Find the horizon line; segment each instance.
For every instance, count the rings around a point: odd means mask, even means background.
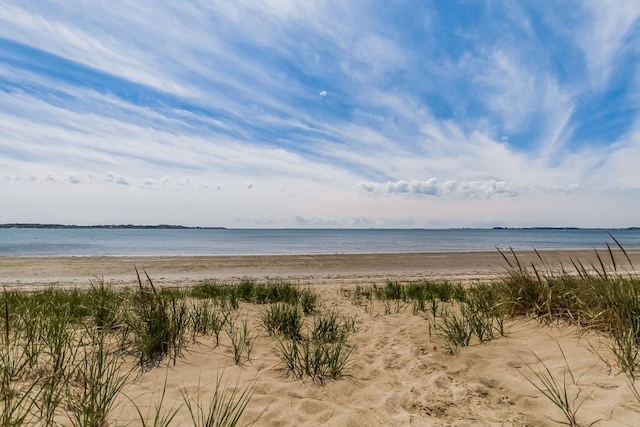
[[[13,222],[9,223],[1,223],[0,228],[38,228],[61,229],[87,228],[108,229],[207,229],[230,230],[537,230],[629,230],[640,229],[640,226],[612,227],[589,227],[567,226],[502,226],[470,227],[466,226],[456,227],[428,228],[430,227],[315,227],[311,226],[307,227],[237,227],[215,226],[191,226],[175,224],[87,224],[36,223],[28,223]]]

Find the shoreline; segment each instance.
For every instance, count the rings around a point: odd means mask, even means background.
[[[470,252],[430,252],[342,254],[280,255],[169,256],[108,256],[44,257],[0,256],[0,285],[8,288],[29,285],[89,285],[89,281],[102,277],[107,283],[135,283],[135,267],[146,271],[157,283],[181,285],[205,279],[231,280],[249,277],[256,278],[291,279],[303,284],[350,283],[374,282],[388,280],[413,280],[422,278],[443,279],[467,282],[477,280],[490,280],[505,272],[506,262],[498,251]],[[572,260],[578,260],[585,266],[600,264],[595,251],[591,250],[561,250],[515,251],[522,265],[541,265],[538,254],[554,269],[564,267],[573,270]],[[613,251],[618,266],[628,270],[630,265],[621,251]],[[640,265],[640,250],[627,250],[627,254],[636,268]],[[611,265],[610,254],[605,250],[598,250],[605,264]],[[511,258],[511,253],[504,254]]]

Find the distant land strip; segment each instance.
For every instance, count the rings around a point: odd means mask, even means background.
[[[55,224],[25,223],[10,223],[6,224],[0,224],[0,228],[29,228],[52,229],[227,229],[224,227],[207,227],[193,226],[171,225],[166,224],[154,225],[137,225],[129,224],[107,225],[77,225]]]
[[[500,226],[496,227],[492,227],[492,229],[497,230],[639,230],[640,227],[635,226],[629,227],[616,227],[612,228],[604,227],[567,227],[546,227],[542,226],[538,227],[503,227]]]
[[[50,229],[227,229],[227,227],[215,226],[189,226],[165,224],[153,225],[117,224],[110,225],[106,224],[102,225],[85,225],[63,224],[22,223],[6,223],[0,225],[0,229],[5,228],[27,228]],[[640,230],[638,226],[610,228],[606,227],[601,228],[599,227],[548,227],[544,226],[532,227],[508,227],[496,226],[489,229],[497,230]],[[451,229],[468,230],[477,229],[475,228],[460,227]],[[490,228],[476,228],[478,229],[488,229]]]

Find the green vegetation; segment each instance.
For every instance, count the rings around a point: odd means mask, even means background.
[[[372,313],[376,302],[381,302],[385,314],[402,312],[411,304],[414,314],[426,316],[436,333],[442,338],[446,348],[452,353],[475,342],[482,343],[506,335],[505,323],[508,319],[526,317],[549,323],[561,321],[601,332],[610,338],[610,348],[620,369],[628,375],[633,384],[640,374],[640,278],[636,273],[624,248],[616,240],[618,256],[607,244],[606,257],[596,251],[597,262],[586,266],[580,260],[572,260],[572,270],[555,270],[538,254],[540,265],[523,266],[514,251],[509,254],[501,253],[508,267],[507,271],[499,280],[486,284],[476,284],[466,287],[444,281],[421,280],[407,283],[389,282],[384,286],[357,287],[353,290],[344,290],[343,294],[351,298],[355,304]]]
[[[223,375],[217,377],[214,390],[206,406],[200,394],[200,387],[198,387],[195,397],[190,396],[185,389],[181,390],[182,396],[193,423],[193,427],[233,427],[237,425],[241,417],[253,394],[253,383],[244,388],[233,387],[233,388],[228,387],[228,383],[222,384]]]
[[[67,392],[66,401],[67,413],[73,426],[102,426],[107,425],[108,417],[118,395],[127,382],[131,372],[121,370],[122,356],[109,350],[105,334],[101,332],[87,331],[85,338],[90,338],[89,342],[80,350],[80,354],[76,354],[70,359],[63,356],[58,367],[63,373],[66,368],[65,364],[73,360],[75,366],[68,376],[59,375],[56,387]],[[55,400],[50,407],[51,422],[60,402]],[[74,381],[70,384],[60,383],[60,380]],[[56,375],[57,371],[53,370],[52,375]]]
[[[496,285],[478,284],[466,288],[461,285],[443,281],[422,280],[408,283],[389,282],[383,287],[376,286],[366,287],[357,286],[354,291],[343,291],[344,294],[352,298],[355,304],[373,312],[375,300],[382,303],[385,314],[398,313],[405,310],[411,305],[415,315],[423,315],[429,319],[438,335],[442,337],[445,346],[449,352],[454,353],[461,347],[465,347],[471,344],[474,337],[480,342],[487,342],[496,337],[505,335],[504,324],[507,317],[504,301],[501,300],[501,293]]]
[[[618,245],[626,265],[616,258],[614,252],[608,247],[607,255],[609,263],[605,263],[605,258],[596,252],[598,263],[585,266],[578,260],[572,260],[574,271],[553,271],[539,254],[540,266],[532,265],[528,268],[523,267],[513,252],[511,258],[502,253],[509,266],[508,272],[496,286],[502,303],[511,317],[522,316],[533,317],[544,322],[564,321],[582,327],[602,332],[611,338],[611,349],[621,370],[625,372],[633,382],[640,373],[640,277],[636,274],[625,249]]]
[[[317,315],[304,334],[301,319],[291,312],[286,312],[292,316],[285,315],[273,315],[273,313],[280,313],[282,307],[272,306],[271,310],[267,310],[265,316],[268,320],[263,322],[264,327],[280,335],[280,339],[274,349],[274,353],[284,364],[286,374],[299,379],[309,378],[320,385],[329,380],[335,380],[344,375],[349,365],[349,358],[353,349],[348,343],[348,334],[355,331],[355,319],[342,320],[335,311],[331,311]],[[290,329],[293,318],[295,318],[295,334]]]
[[[438,304],[453,301],[460,301],[464,299],[466,294],[465,288],[461,285],[443,281],[421,280],[407,283],[401,283],[394,281],[389,281],[382,287],[375,285],[365,287],[358,285],[353,291],[347,290],[343,291],[344,295],[353,299],[354,303],[369,311],[373,309],[374,301],[382,302],[385,310],[385,314],[398,313],[405,310],[409,305],[413,305],[415,314],[425,312],[429,307],[433,312],[437,312]]]
[[[297,306],[293,306],[286,304],[270,304],[262,313],[261,317],[262,321],[262,325],[269,335],[280,335],[291,340],[297,340],[301,338],[302,322],[303,320],[301,311]]]
[[[185,297],[199,299],[211,299],[220,303],[229,302],[236,309],[238,302],[243,302],[257,304],[269,304],[281,302],[287,303],[291,305],[300,305],[306,315],[313,313],[316,307],[317,299],[316,295],[308,289],[302,289],[290,283],[282,281],[268,281],[265,283],[257,283],[253,280],[249,279],[243,279],[240,283],[233,285],[224,285],[214,281],[206,280],[195,286],[183,290]]]
[[[580,397],[582,390],[578,383],[580,378],[576,378],[566,359],[564,352],[558,343],[558,345],[564,361],[564,366],[563,375],[561,380],[555,376],[537,354],[532,352],[535,359],[535,366],[521,359],[527,371],[526,374],[519,370],[520,374],[537,390],[556,407],[559,409],[564,417],[563,421],[551,420],[557,423],[564,424],[574,427],[579,426],[577,419],[577,413],[586,400],[586,397]],[[567,382],[567,374],[570,379],[570,383]],[[596,424],[594,421],[588,425]]]
[[[285,374],[299,380],[309,380],[321,385],[348,375],[354,349],[349,339],[357,331],[355,318],[344,318],[338,311],[321,309],[315,292],[282,280],[260,282],[248,279],[230,284],[208,280],[186,288],[158,288],[145,272],[137,273],[137,287],[116,289],[97,277],[84,289],[52,288],[30,292],[4,291],[0,296],[0,420],[2,426],[34,424],[53,425],[106,425],[123,388],[138,375],[163,363],[174,363],[183,356],[190,342],[208,343],[239,365],[251,364],[255,339],[273,337],[273,352]],[[640,375],[640,280],[622,246],[597,255],[597,262],[587,265],[573,259],[571,269],[554,269],[539,255],[539,263],[523,266],[514,252],[502,254],[509,269],[496,281],[465,286],[444,281],[419,280],[405,283],[390,281],[381,286],[359,286],[341,292],[371,315],[394,315],[408,310],[424,318],[430,335],[433,331],[446,350],[453,354],[468,346],[484,343],[508,335],[506,325],[510,319],[533,318],[546,324],[569,323],[603,334],[618,368],[625,373],[632,395],[640,402],[637,379]],[[138,410],[141,425],[169,426],[180,410],[188,411],[194,425],[236,425],[253,394],[253,388],[228,387],[219,376],[212,396],[204,396],[198,388],[192,395],[183,390],[181,405],[163,409],[164,394],[146,417]],[[576,425],[576,415],[584,401],[568,364],[559,378],[534,354],[535,360],[519,371],[534,388],[561,410],[566,424]],[[257,319],[246,314],[258,312]]]
[[[180,406],[173,405],[166,411],[163,410],[167,384],[165,380],[160,398],[158,402],[154,402],[154,408],[153,417],[143,415],[139,407],[133,403],[138,415],[141,427],[169,427],[180,409]]]
[[[229,352],[236,364],[251,360],[253,344],[258,334],[250,328],[247,316],[240,317],[240,303],[268,304],[287,307],[301,316],[315,312],[317,301],[316,293],[283,281],[256,282],[248,279],[232,285],[205,281],[191,288],[157,288],[149,276],[136,270],[138,288],[113,288],[97,277],[86,289],[68,289],[52,288],[30,292],[4,291],[0,296],[3,313],[0,317],[1,337],[0,358],[0,426],[11,426],[28,424],[94,426],[106,425],[117,397],[134,376],[127,359],[134,356],[142,373],[168,360],[174,363],[181,357],[189,341],[211,336],[217,348],[223,331],[230,340]],[[197,425],[232,425],[236,424],[252,394],[250,389],[228,395],[219,382],[208,409],[185,395],[185,405]],[[142,425],[167,425],[174,419],[179,407],[163,412],[162,399],[148,423],[138,410]]]
[[[443,338],[445,346],[450,353],[456,353],[460,347],[467,347],[474,339],[481,343],[487,342],[497,337],[502,337],[506,335],[504,327],[506,316],[505,306],[496,287],[483,284],[476,284],[465,290],[465,295],[459,302],[457,307],[441,308],[441,322],[435,322],[436,312],[432,312],[436,332]]]
[[[537,251],[539,263],[524,266],[513,250],[509,254],[500,252],[507,265],[507,271],[499,280],[486,284],[476,284],[466,287],[445,282],[420,281],[407,283],[388,282],[384,287],[356,287],[354,291],[344,290],[343,294],[368,312],[373,313],[377,302],[381,302],[385,314],[397,313],[412,305],[414,314],[423,315],[429,322],[429,331],[435,331],[449,352],[456,353],[461,348],[477,343],[483,343],[506,335],[505,321],[517,318],[533,318],[546,324],[564,322],[601,333],[608,339],[609,347],[618,367],[627,377],[628,385],[635,399],[640,402],[637,380],[640,375],[640,279],[625,250],[614,238],[618,251],[612,250],[608,243],[605,255],[595,252],[597,262],[586,265],[579,260],[572,260],[572,269],[553,269]],[[546,398],[561,410],[565,419],[564,424],[577,425],[576,414],[584,401],[580,396],[580,389],[565,359],[565,371],[562,379],[557,379],[535,353],[536,361],[532,364],[523,361],[529,374],[520,373]],[[572,380],[567,384],[567,374]],[[599,354],[602,360],[608,359]]]
[[[241,326],[238,326],[235,317],[232,322],[227,322],[227,331],[232,344],[233,354],[233,358],[236,364],[240,364],[242,355],[246,353],[246,358],[249,362],[254,340],[257,335],[251,333],[248,326],[248,321],[246,317],[241,323]]]

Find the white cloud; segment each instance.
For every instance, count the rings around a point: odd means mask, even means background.
[[[159,71],[163,68],[147,50],[131,43],[131,39],[123,39],[127,35],[134,36],[137,26],[125,23],[142,11],[129,10],[130,13],[114,14],[111,5],[95,3],[88,9],[74,5],[62,3],[55,4],[56,11],[61,13],[47,13],[43,3],[38,4],[2,2],[0,8],[1,36],[27,44],[37,46],[41,49],[85,65],[166,91],[183,94],[193,94],[193,89],[181,86]],[[134,4],[119,4],[118,9],[128,8],[139,9]],[[110,26],[110,34],[102,34],[98,27],[103,29]],[[153,8],[149,8],[142,14],[148,17]],[[95,22],[98,16],[101,22]]]
[[[78,184],[82,183],[82,182],[79,176],[75,173],[68,173],[66,174],[67,178],[67,181],[72,184]]]
[[[128,186],[129,184],[128,180],[124,177],[122,176],[119,176],[115,177],[115,183],[119,185],[121,185]]]
[[[0,171],[4,182],[2,215],[20,216],[20,206],[33,206],[32,212],[43,212],[54,195],[70,202],[67,215],[94,215],[95,209],[79,209],[91,190],[108,200],[114,217],[121,214],[114,206],[132,206],[141,193],[156,210],[129,211],[129,215],[166,215],[157,222],[211,221],[208,212],[216,212],[216,222],[231,221],[239,211],[257,212],[266,223],[290,227],[299,214],[307,223],[361,226],[405,223],[409,211],[415,225],[435,224],[445,216],[454,225],[477,220],[484,223],[503,214],[535,225],[564,201],[572,206],[565,211],[586,224],[603,200],[614,200],[628,208],[612,213],[621,224],[638,211],[638,200],[625,201],[620,195],[639,191],[637,131],[605,141],[602,147],[587,147],[571,139],[585,91],[583,83],[560,77],[551,63],[555,60],[533,49],[539,29],[526,8],[516,7],[512,19],[517,31],[500,33],[500,40],[452,29],[452,38],[469,39],[456,46],[439,45],[438,20],[428,19],[431,6],[413,21],[423,23],[419,47],[404,38],[406,28],[389,27],[387,15],[357,2],[311,2],[267,1],[220,4],[128,2],[115,7],[108,3],[0,3],[0,35],[121,79],[113,87],[87,87],[72,79],[46,74],[31,66],[21,68],[9,61],[0,64],[0,74],[16,88],[2,94]],[[591,11],[584,25],[570,24],[567,28],[583,46],[593,84],[609,79],[620,53],[629,48],[638,10],[619,11],[597,2],[586,5]],[[47,194],[43,201],[25,200],[24,194]],[[249,226],[259,219],[243,219]],[[207,191],[212,181],[218,191]],[[515,37],[522,30],[526,38]]]
[[[106,177],[104,181],[106,183],[110,183],[118,185],[127,186],[129,185],[129,182],[127,178],[123,176],[119,175],[114,172],[108,172]]]
[[[174,132],[153,129],[90,113],[76,113],[21,95],[7,95],[3,100],[4,113],[0,118],[0,126],[3,136],[3,144],[7,147],[15,147],[32,155],[46,160],[49,164],[62,165],[76,169],[105,169],[119,167],[137,174],[141,179],[150,172],[164,171],[169,172],[177,168],[206,169],[268,172],[273,171],[283,174],[313,176],[317,179],[324,179],[328,176],[335,176],[338,180],[344,177],[345,173],[330,165],[324,165],[279,148],[253,146],[252,141],[243,141],[215,133],[207,138],[190,135],[176,136]],[[41,123],[22,116],[23,111],[25,116],[48,117],[47,122]],[[26,126],[30,128],[30,133],[27,137],[19,130]],[[71,144],[75,148],[71,153],[68,148]],[[215,145],[211,140],[215,136]],[[191,149],[184,150],[185,145]]]
[[[589,156],[593,165],[587,179],[585,179],[585,184],[605,191],[616,192],[623,190],[635,192],[635,197],[636,201],[640,200],[640,174],[638,171],[638,165],[640,165],[640,122],[619,140],[609,146],[589,150],[585,153],[585,157]],[[614,171],[621,171],[624,173],[617,173]]]
[[[608,82],[616,65],[616,58],[622,50],[628,47],[635,50],[638,54],[638,47],[640,8],[635,1],[613,1],[589,0],[580,4],[586,9],[586,17],[584,24],[576,38],[583,50],[587,60],[593,86],[601,90]]]
[[[414,180],[408,181],[402,180],[394,182],[381,183],[365,182],[360,183],[356,186],[363,189],[367,192],[377,194],[384,194],[417,195],[424,196],[466,198],[471,197],[489,197],[498,195],[515,196],[518,194],[513,184],[499,180],[473,181],[463,181],[447,180],[441,183],[435,177],[424,181]]]
[[[501,50],[497,50],[488,58],[489,62],[479,69],[475,79],[487,89],[486,102],[491,109],[499,114],[503,120],[505,131],[512,132],[518,130],[531,118],[536,109],[539,85],[534,74],[519,65],[513,57]]]
[[[389,73],[396,70],[407,68],[407,54],[404,49],[392,40],[379,35],[367,34],[358,38],[350,48],[351,55],[345,59],[342,65],[344,71],[349,73],[360,82],[369,82],[384,78]]]
[[[474,72],[474,80],[479,86],[478,90],[484,95],[483,99],[489,109],[498,115],[496,124],[500,132],[522,133],[534,127],[539,133],[537,144],[542,156],[547,157],[555,156],[557,150],[563,146],[570,134],[569,122],[575,110],[573,88],[561,87],[558,83],[544,68],[534,69],[519,58],[522,54],[516,50],[510,51],[499,49],[492,51],[488,57],[465,58],[463,67]]]

